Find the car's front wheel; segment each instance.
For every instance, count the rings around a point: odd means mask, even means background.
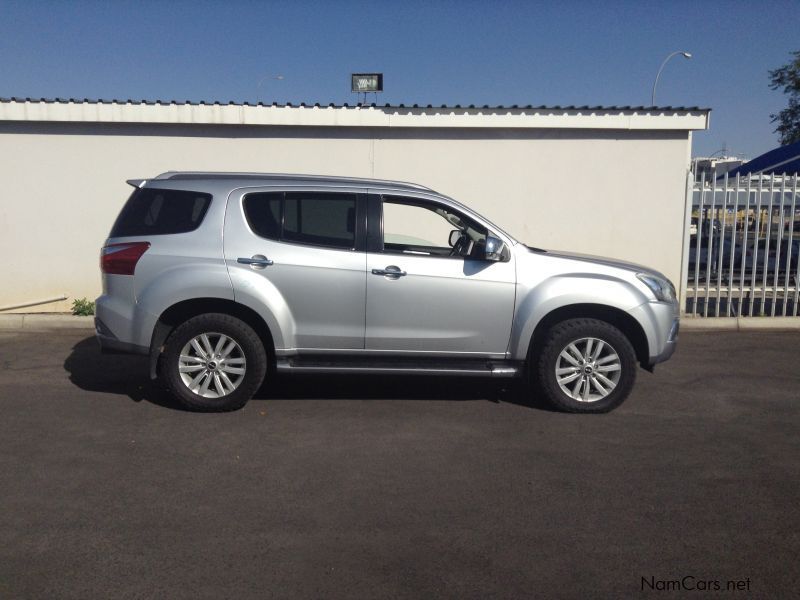
[[[229,411],[242,407],[260,387],[266,373],[267,356],[260,338],[250,326],[235,317],[219,313],[208,313],[191,318],[176,328],[169,336],[160,359],[160,374],[167,388],[186,408],[199,411]]]
[[[620,405],[631,392],[636,377],[637,363],[634,348],[622,331],[607,322],[595,319],[579,318],[567,320],[557,324],[550,329],[534,364],[538,386],[547,401],[557,408],[569,412],[593,413],[610,411]]]

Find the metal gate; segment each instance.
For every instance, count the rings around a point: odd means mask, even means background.
[[[707,182],[705,172],[692,188],[692,215],[688,233],[689,243],[686,289],[686,312],[691,315],[708,317],[797,316],[800,273],[800,233],[798,187],[799,175],[748,175],[729,178],[727,174],[718,178],[714,172]]]

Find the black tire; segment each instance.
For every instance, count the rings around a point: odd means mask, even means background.
[[[608,323],[600,320],[587,318],[568,319],[555,325],[547,333],[540,351],[534,354],[530,365],[537,389],[552,406],[565,412],[580,413],[602,413],[610,411],[619,406],[629,395],[636,379],[637,363],[636,354],[632,345],[628,339],[619,329]],[[614,388],[604,397],[586,401],[576,400],[563,390],[556,377],[556,369],[559,364],[563,367],[570,366],[560,355],[570,344],[588,338],[599,340],[611,348],[603,347],[607,357],[613,350],[619,358],[619,374],[614,373],[613,377],[619,377]],[[598,366],[585,365],[578,361],[579,366],[573,367],[585,384],[575,380],[580,396],[586,387],[592,395],[600,396],[601,392],[594,386],[604,382],[590,383],[589,378],[593,371],[596,378]],[[589,370],[584,377],[584,371],[588,366]],[[570,383],[567,387],[572,388],[574,384]],[[612,359],[609,364],[617,364]],[[600,373],[604,378],[607,373]]]
[[[185,407],[193,411],[212,412],[219,412],[236,410],[244,406],[262,384],[267,368],[267,354],[260,338],[248,324],[230,315],[219,313],[207,313],[192,318],[175,328],[166,341],[165,348],[159,359],[159,374],[164,384],[174,397]],[[218,337],[223,334],[239,346],[233,351],[245,361],[236,363],[244,367],[244,372],[237,381],[235,389],[215,398],[206,397],[191,390],[183,380],[179,370],[180,355],[185,346],[202,333]],[[223,369],[214,362],[214,369]],[[211,381],[212,392],[216,384]],[[203,367],[204,372],[214,372]],[[204,376],[200,382],[206,381]]]

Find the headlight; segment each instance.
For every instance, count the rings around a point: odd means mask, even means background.
[[[676,301],[676,293],[673,285],[669,280],[650,274],[640,273],[636,275],[652,292],[658,301],[671,303]]]

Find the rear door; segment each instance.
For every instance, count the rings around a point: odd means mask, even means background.
[[[460,215],[471,239],[455,248],[449,245],[450,232],[459,228],[445,217],[459,217],[456,210],[433,201],[410,197],[374,196],[369,199],[379,205],[370,209],[369,232],[367,267],[366,349],[411,353],[435,353],[444,355],[501,357],[506,352],[510,336],[515,297],[515,271],[513,253],[509,253],[505,261],[493,262],[484,259],[483,251],[487,230],[464,215]]]
[[[363,197],[355,192],[333,192],[316,189],[284,191],[254,190],[236,190],[229,199],[225,225],[224,252],[237,300],[248,298],[248,303],[259,302],[267,305],[280,323],[286,347],[305,350],[363,349],[365,320],[365,271]]]

